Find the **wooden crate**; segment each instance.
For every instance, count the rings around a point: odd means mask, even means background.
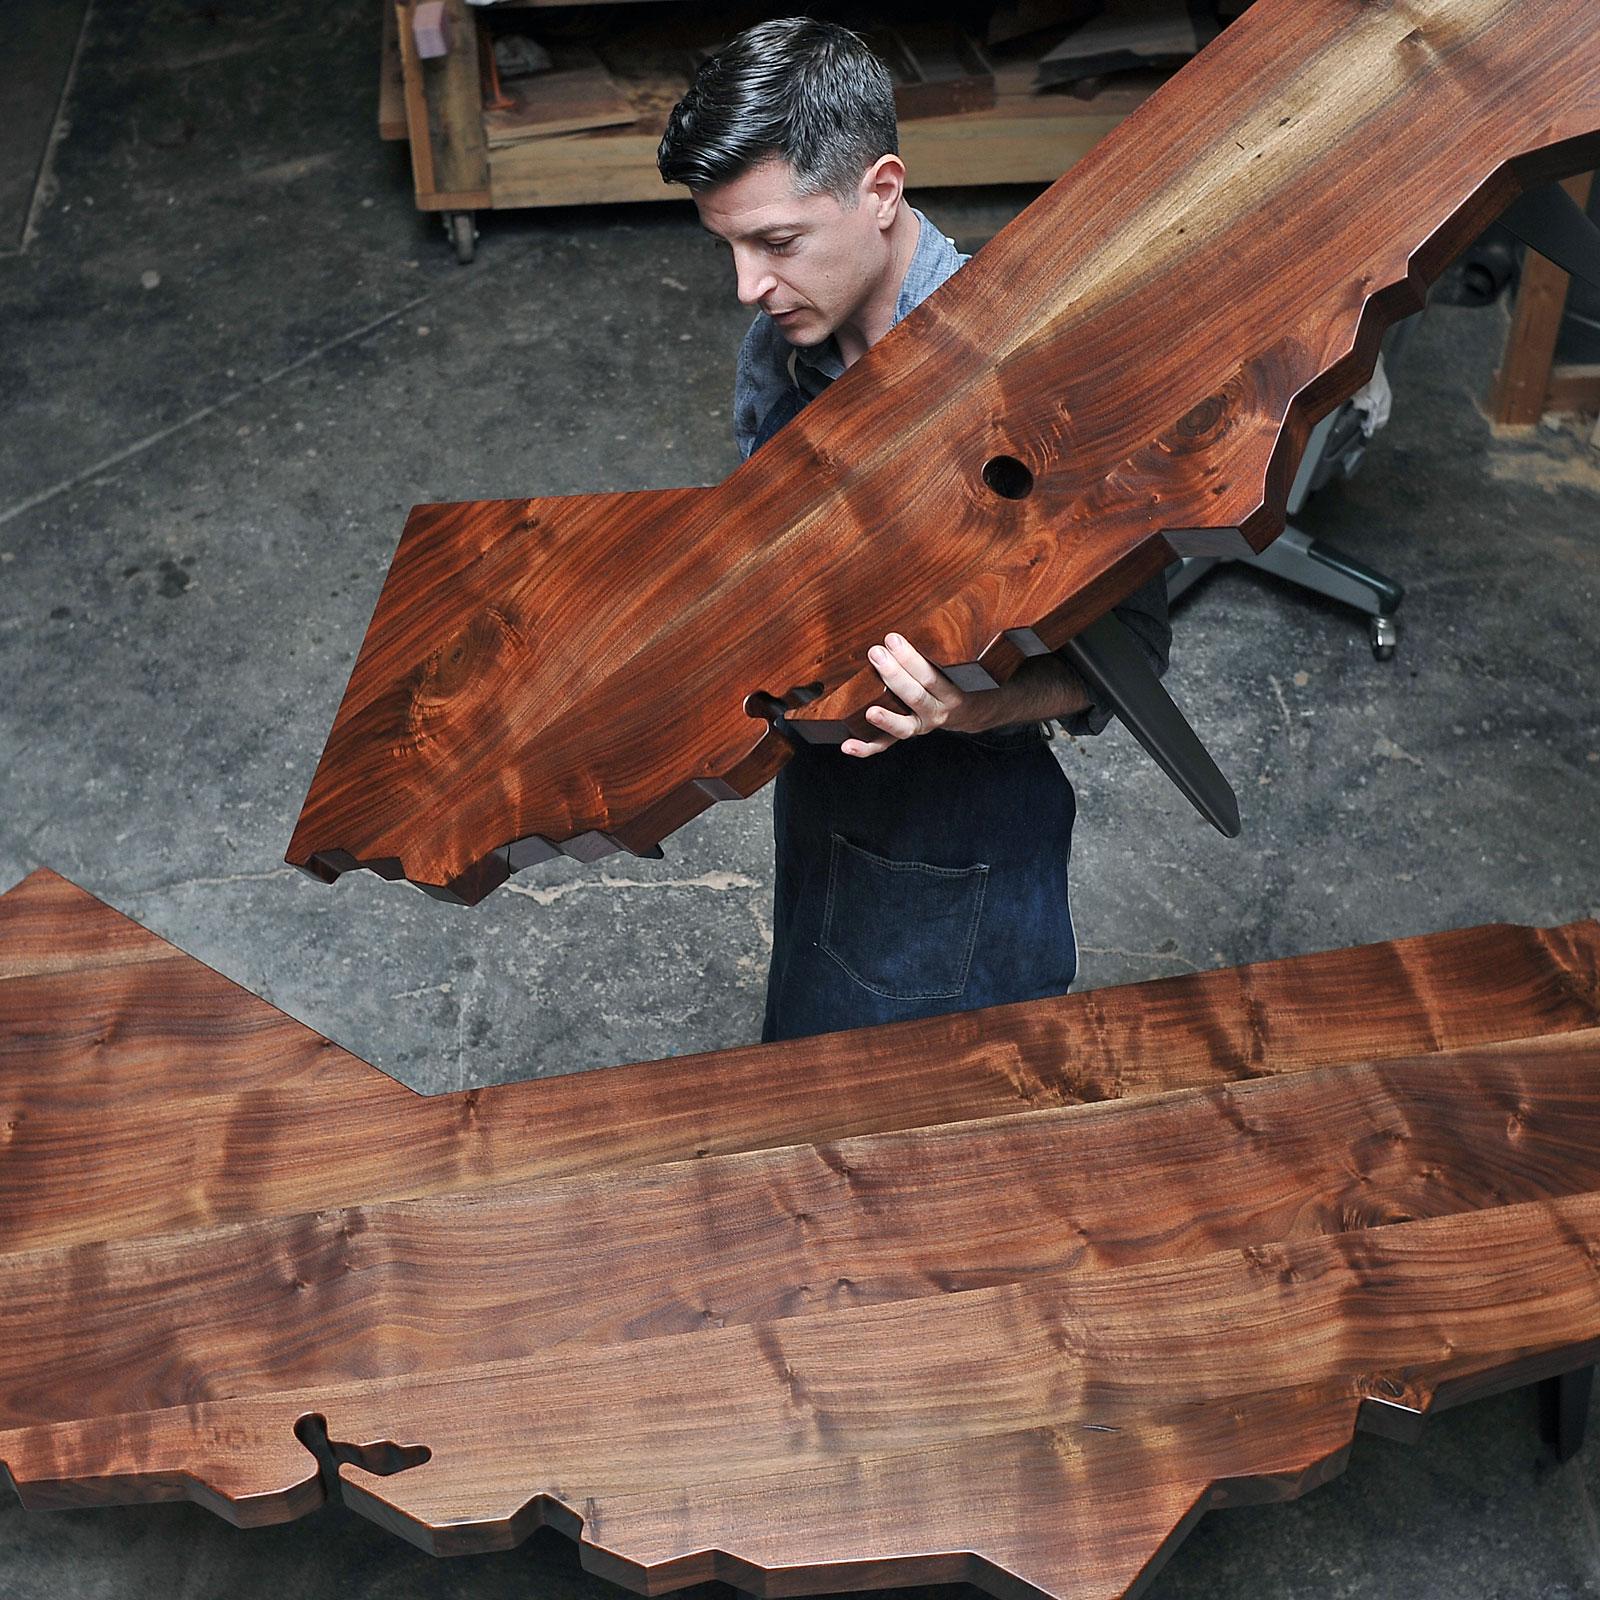
[[[448,55],[426,62],[418,57],[410,28],[411,0],[385,0],[379,110],[380,136],[410,141],[417,207],[455,215],[457,251],[470,258],[470,213],[483,209],[655,201],[680,194],[662,185],[654,155],[669,112],[687,86],[693,63],[688,51],[612,53],[610,41],[602,41],[610,68],[637,113],[631,125],[544,136],[491,146],[485,135],[478,11],[463,0],[448,0],[452,29]],[[1160,81],[1156,75],[1133,78],[1103,90],[1091,100],[1034,92],[1031,60],[996,64],[994,104],[950,115],[914,118],[901,123],[902,150],[916,188],[1052,181],[1138,105]]]

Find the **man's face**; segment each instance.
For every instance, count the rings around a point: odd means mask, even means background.
[[[797,195],[791,166],[775,158],[694,197],[702,225],[731,248],[740,302],[768,313],[789,343],[799,346],[817,346],[857,314],[878,287],[890,265],[888,223],[893,221],[893,203],[885,217],[883,199],[872,183],[876,167],[864,175],[855,205],[846,205],[834,194]]]

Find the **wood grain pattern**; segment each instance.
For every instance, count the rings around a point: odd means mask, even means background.
[[[1074,1107],[535,1183],[501,1183],[433,1196],[273,1216],[255,1222],[102,1242],[87,1261],[81,1245],[0,1256],[0,1430],[79,1416],[88,1384],[96,1413],[136,1413],[219,1398],[470,1366],[570,1344],[609,1344],[960,1292],[1067,1270],[1091,1271],[1600,1189],[1600,1034],[1556,1052],[1515,1046],[1372,1066],[1357,1065],[1154,1098],[1133,1117],[1125,1106]]]
[[[0,1249],[13,1252],[220,1226],[262,1217],[1000,1116],[1356,1061],[1372,1061],[1600,1029],[1600,926],[1590,922],[1546,930],[1496,925],[834,1035],[429,1096],[418,1095],[194,960],[53,873],[38,871],[0,899]]]
[[[288,850],[288,860],[328,879],[359,865],[468,903],[557,848],[586,860],[617,848],[644,851],[716,799],[747,795],[775,774],[790,746],[744,710],[748,695],[824,687],[788,719],[797,735],[830,741],[855,728],[882,686],[861,664],[867,643],[898,627],[968,686],[1003,681],[1028,654],[1056,648],[1180,554],[1260,549],[1282,530],[1285,496],[1311,425],[1368,377],[1384,327],[1420,307],[1426,283],[1520,191],[1600,158],[1600,15],[1589,0],[1260,0],[753,459],[715,488],[422,506],[412,512]],[[983,464],[1004,455],[1028,468],[1032,492],[1010,500],[986,487]]]
[[[1304,1493],[1341,1468],[1357,1425],[1410,1436],[1430,1408],[1582,1366],[1600,1347],[1600,927],[1484,928],[869,1031],[428,1099],[411,1093],[52,875],[40,872],[0,899],[0,1466],[30,1508],[189,1497],[244,1526],[290,1520],[334,1495],[440,1555],[507,1547],[545,1521],[580,1539],[587,1566],[649,1593],[715,1577],[765,1595],[966,1579],[1002,1596],[1108,1597],[1137,1590],[1208,1506]]]
[[[1235,1479],[1256,1499],[1312,1484],[1337,1463],[1365,1409],[1384,1408],[1388,1425],[1413,1425],[1428,1408],[1577,1366],[1600,1353],[1599,1196],[1590,1195],[1096,1272],[1036,1275],[1022,1282],[760,1324],[587,1347],[421,1375],[209,1401],[161,1411],[103,1415],[0,1433],[0,1454],[27,1506],[195,1497],[242,1525],[286,1520],[322,1498],[315,1460],[288,1447],[302,1418],[320,1416],[343,1456],[336,1480],[349,1503],[441,1555],[508,1547],[545,1519],[583,1525],[584,1554],[617,1577],[642,1576],[653,1591],[728,1571],[706,1568],[724,1554],[756,1590],[795,1594],[857,1584],[862,1563],[881,1564],[892,1583],[944,1578],[950,1553],[970,1553],[970,1578],[999,1594],[1120,1595],[1140,1579],[1201,1502],[1224,1503]],[[1028,1434],[1037,1447],[997,1483],[984,1458]],[[762,1488],[786,1516],[749,1515]]]

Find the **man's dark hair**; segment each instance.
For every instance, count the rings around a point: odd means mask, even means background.
[[[764,22],[746,30],[701,64],[687,93],[672,112],[658,150],[658,166],[665,181],[700,191],[731,180],[768,158],[788,162],[801,194],[831,192],[844,200],[852,197],[862,174],[884,154],[899,154],[892,82],[887,70],[856,33],[835,24],[803,16]]]

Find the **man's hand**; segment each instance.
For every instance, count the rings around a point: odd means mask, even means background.
[[[976,701],[993,698],[994,690],[980,696],[964,693],[899,634],[890,633],[883,644],[869,649],[868,660],[886,686],[906,707],[905,714],[872,705],[864,715],[883,734],[872,740],[846,739],[841,746],[843,754],[865,758],[881,752],[899,741],[942,728],[960,732],[976,732],[993,725]]]
[[[1007,683],[995,689],[972,693],[964,692],[901,636],[891,632],[882,645],[870,648],[867,659],[886,687],[906,706],[904,713],[873,705],[865,718],[881,731],[879,738],[845,740],[840,747],[845,755],[870,758],[903,740],[941,729],[964,733],[976,733],[1014,723],[1046,720],[1066,716],[1085,707],[1090,701],[1081,679],[1060,659],[1050,655],[1025,662]]]

